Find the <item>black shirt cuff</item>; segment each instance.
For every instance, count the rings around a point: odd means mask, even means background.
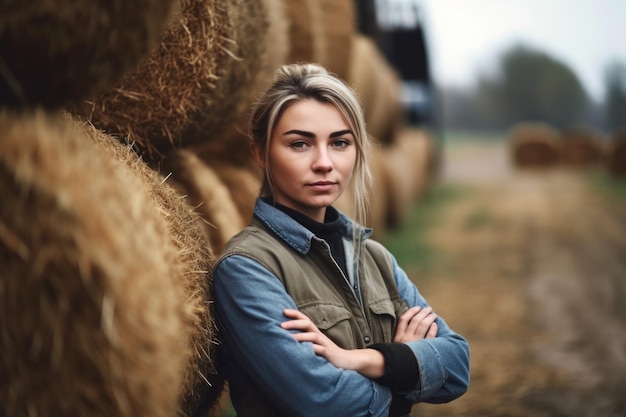
[[[379,378],[375,379],[376,382],[389,387],[393,390],[404,391],[414,389],[420,380],[419,370],[417,361],[411,349],[403,343],[378,343],[367,347],[378,351],[384,356],[384,374]]]

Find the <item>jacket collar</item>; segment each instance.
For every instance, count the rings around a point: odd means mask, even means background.
[[[307,254],[311,247],[312,240],[317,238],[312,232],[285,213],[260,198],[257,198],[254,210],[254,216],[280,238],[298,252],[302,254]],[[352,238],[353,221],[338,209],[340,220],[340,232],[342,236],[348,239]],[[362,240],[369,238],[372,233],[372,229],[368,228],[364,228],[361,237]]]

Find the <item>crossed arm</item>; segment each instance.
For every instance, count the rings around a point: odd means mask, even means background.
[[[300,330],[292,335],[298,342],[312,342],[315,354],[325,358],[336,367],[356,371],[371,379],[379,378],[383,375],[385,363],[382,353],[373,349],[358,349],[350,350],[339,347],[330,339],[322,333],[306,315],[297,310],[286,309],[283,313],[289,320],[281,323],[282,328],[288,330]],[[394,337],[394,342],[408,342],[436,337],[438,328],[435,322],[437,317],[433,312],[431,307],[422,308],[417,305],[408,310],[399,318]]]

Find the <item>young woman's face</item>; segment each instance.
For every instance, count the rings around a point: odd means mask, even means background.
[[[318,221],[323,223],[326,208],[334,203],[346,188],[356,163],[357,151],[354,135],[335,106],[329,103],[322,103],[310,98],[293,104],[284,111],[278,123],[274,128],[269,146],[269,163],[277,202],[300,212]],[[257,158],[263,166],[262,152],[256,151]]]

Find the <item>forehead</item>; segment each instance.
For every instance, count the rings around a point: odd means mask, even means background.
[[[314,99],[305,99],[290,104],[284,109],[276,126],[276,130],[281,130],[289,127],[297,126],[301,128],[308,126],[317,129],[328,129],[332,130],[337,129],[343,130],[348,129],[348,125],[344,119],[342,113],[334,104],[327,102],[321,102]]]

